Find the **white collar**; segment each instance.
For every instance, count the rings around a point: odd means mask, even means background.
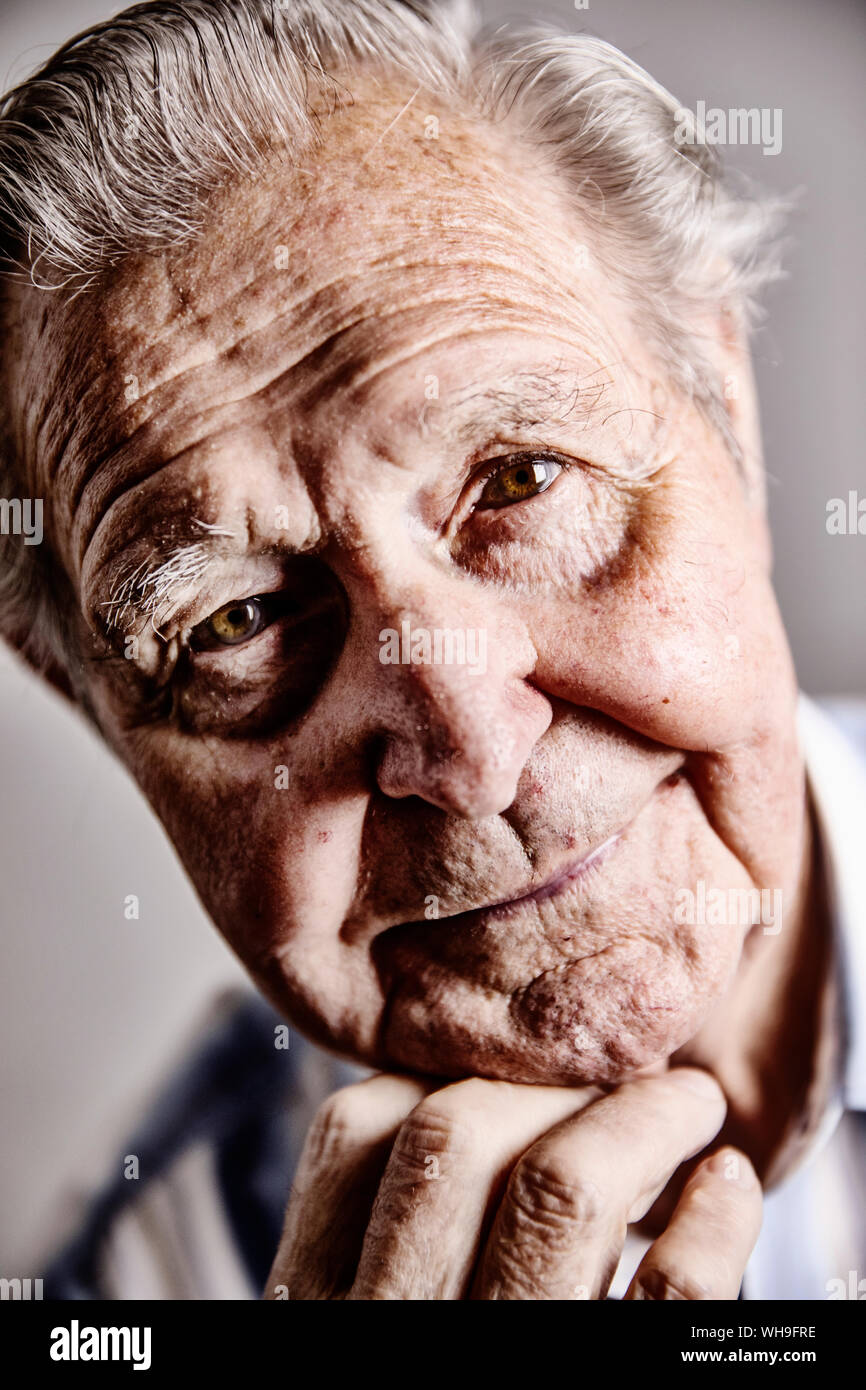
[[[798,710],[798,726],[826,867],[831,912],[840,968],[844,1006],[845,1034],[839,1100],[846,1109],[866,1110],[866,760],[817,704],[801,693]]]

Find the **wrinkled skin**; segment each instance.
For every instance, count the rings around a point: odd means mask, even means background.
[[[83,699],[154,806],[215,923],[270,998],[317,1040],[376,1067],[447,1077],[609,1087],[681,1060],[712,1068],[728,1092],[731,1134],[767,1172],[809,1082],[822,948],[810,905],[811,844],[795,725],[796,684],[769,577],[767,530],[753,480],[759,455],[747,364],[720,311],[710,350],[741,386],[729,409],[746,458],[745,471],[701,413],[671,387],[560,184],[505,133],[442,110],[439,140],[424,139],[425,98],[385,132],[407,95],[357,81],[355,108],[328,118],[327,157],[296,171],[274,160],[255,186],[224,192],[198,244],[129,262],[71,305],[20,291],[14,395],[55,544],[80,609]],[[105,634],[111,583],[165,546],[201,540],[209,560],[169,611]],[[227,602],[278,591],[286,583],[318,610],[300,630],[282,618],[240,646],[185,653],[189,632]],[[676,893],[703,880],[709,887],[782,889],[784,928],[677,924]],[[380,631],[414,627],[485,629],[488,667],[381,663]],[[485,463],[520,450],[553,451],[562,465],[547,488],[505,507],[484,507]],[[523,408],[501,408],[526,371]],[[485,389],[500,396],[484,410],[470,396]]]

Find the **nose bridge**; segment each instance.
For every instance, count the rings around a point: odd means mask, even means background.
[[[518,673],[523,675],[530,669],[535,655],[522,624],[512,623],[509,633],[502,621],[494,596],[473,583],[464,573],[450,573],[443,567],[395,553],[389,545],[379,564],[368,549],[364,566],[368,576],[369,628],[375,643],[376,664],[388,684],[402,684],[405,690],[457,705],[467,699],[477,701],[481,691]]]
[[[379,546],[368,544],[352,558],[357,640],[366,648],[360,661],[366,676],[363,717],[382,739],[377,772],[380,789],[394,797],[418,795],[449,811],[473,817],[495,814],[511,804],[525,759],[551,719],[549,702],[522,681],[533,669],[536,654],[522,622],[506,620],[493,592],[473,583],[466,574],[450,572],[424,556],[400,554],[393,540]]]
[[[377,659],[381,666],[405,668],[412,684],[435,691],[480,689],[482,676],[504,676],[508,656],[497,637],[499,625],[492,604],[484,605],[470,593],[456,594],[433,583],[427,588],[420,584],[401,587],[382,609],[382,624],[376,635],[378,647]]]
[[[474,670],[485,664],[483,659],[490,648],[491,597],[462,574],[449,572],[447,564],[437,564],[435,554],[425,554],[407,538],[390,529],[372,537],[369,533],[344,545],[341,564],[361,637],[367,643],[374,642],[382,666],[442,664],[457,668],[468,664]],[[425,634],[429,634],[431,648],[436,654],[433,664],[422,661],[427,642]],[[414,650],[414,663],[409,659]]]

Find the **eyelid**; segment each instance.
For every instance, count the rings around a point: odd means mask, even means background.
[[[192,658],[218,653],[223,654],[248,649],[267,631],[281,622],[296,620],[296,626],[304,630],[322,614],[327,615],[342,598],[334,589],[313,595],[304,591],[302,601],[298,600],[298,590],[288,586],[279,589],[249,594],[243,597],[235,596],[221,604],[187,631],[182,645]],[[216,640],[215,645],[198,648],[193,646],[190,639],[197,629],[206,625],[214,616],[227,608],[240,607],[253,601],[264,606],[262,625],[245,641],[223,644]]]
[[[186,636],[185,644],[193,654],[216,651],[226,652],[250,645],[275,622],[286,615],[291,603],[288,593],[283,589],[264,593],[259,592],[241,598],[235,597],[221,604],[200,621],[190,628]],[[199,647],[194,644],[195,634],[201,629],[205,629],[208,623],[221,612],[236,607],[240,608],[251,603],[260,604],[262,611],[262,620],[260,625],[248,639],[233,643],[221,643],[217,638],[213,638],[213,644]]]
[[[467,487],[474,490],[480,482],[479,494],[483,489],[483,485],[491,478],[502,472],[523,462],[538,461],[555,463],[565,471],[577,466],[577,460],[556,450],[544,447],[528,448],[524,446],[507,453],[500,454],[492,458],[488,455],[471,474]],[[468,515],[472,515],[476,509],[477,495],[469,508]]]
[[[131,603],[132,612],[122,621],[98,625],[105,631],[109,642],[122,648],[125,640],[131,638],[150,642],[156,638],[162,647],[178,640],[186,648],[190,632],[232,601],[241,590],[256,597],[278,589],[282,585],[285,566],[284,558],[265,552],[255,556],[224,556],[217,553],[201,574],[177,583],[151,612]],[[122,559],[125,570],[137,563],[140,557],[138,551]],[[100,580],[100,588],[111,587],[111,575]],[[106,604],[97,604],[97,613],[104,613]]]
[[[188,590],[163,612],[159,624],[160,634],[170,639],[177,636],[186,647],[191,632],[229,604],[278,592],[284,583],[285,569],[285,558],[266,553],[252,557],[236,557],[229,563],[216,564],[205,575],[201,583],[189,586]]]

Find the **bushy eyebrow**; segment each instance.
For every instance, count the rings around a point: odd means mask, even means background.
[[[160,614],[170,610],[179,591],[199,581],[204,576],[213,557],[214,542],[218,539],[235,539],[235,532],[197,520],[196,528],[207,533],[208,538],[177,545],[168,552],[120,568],[110,587],[108,597],[100,606],[104,616],[102,626],[107,635],[127,630],[136,621],[149,620],[156,631]]]
[[[523,369],[504,374],[497,382],[472,383],[426,403],[419,413],[419,424],[424,434],[436,433],[449,445],[464,445],[485,430],[492,432],[509,428],[524,429],[547,425],[587,422],[600,408],[611,381],[608,369],[599,367],[581,378],[572,366],[554,363],[543,370]],[[434,424],[430,416],[437,416]]]

